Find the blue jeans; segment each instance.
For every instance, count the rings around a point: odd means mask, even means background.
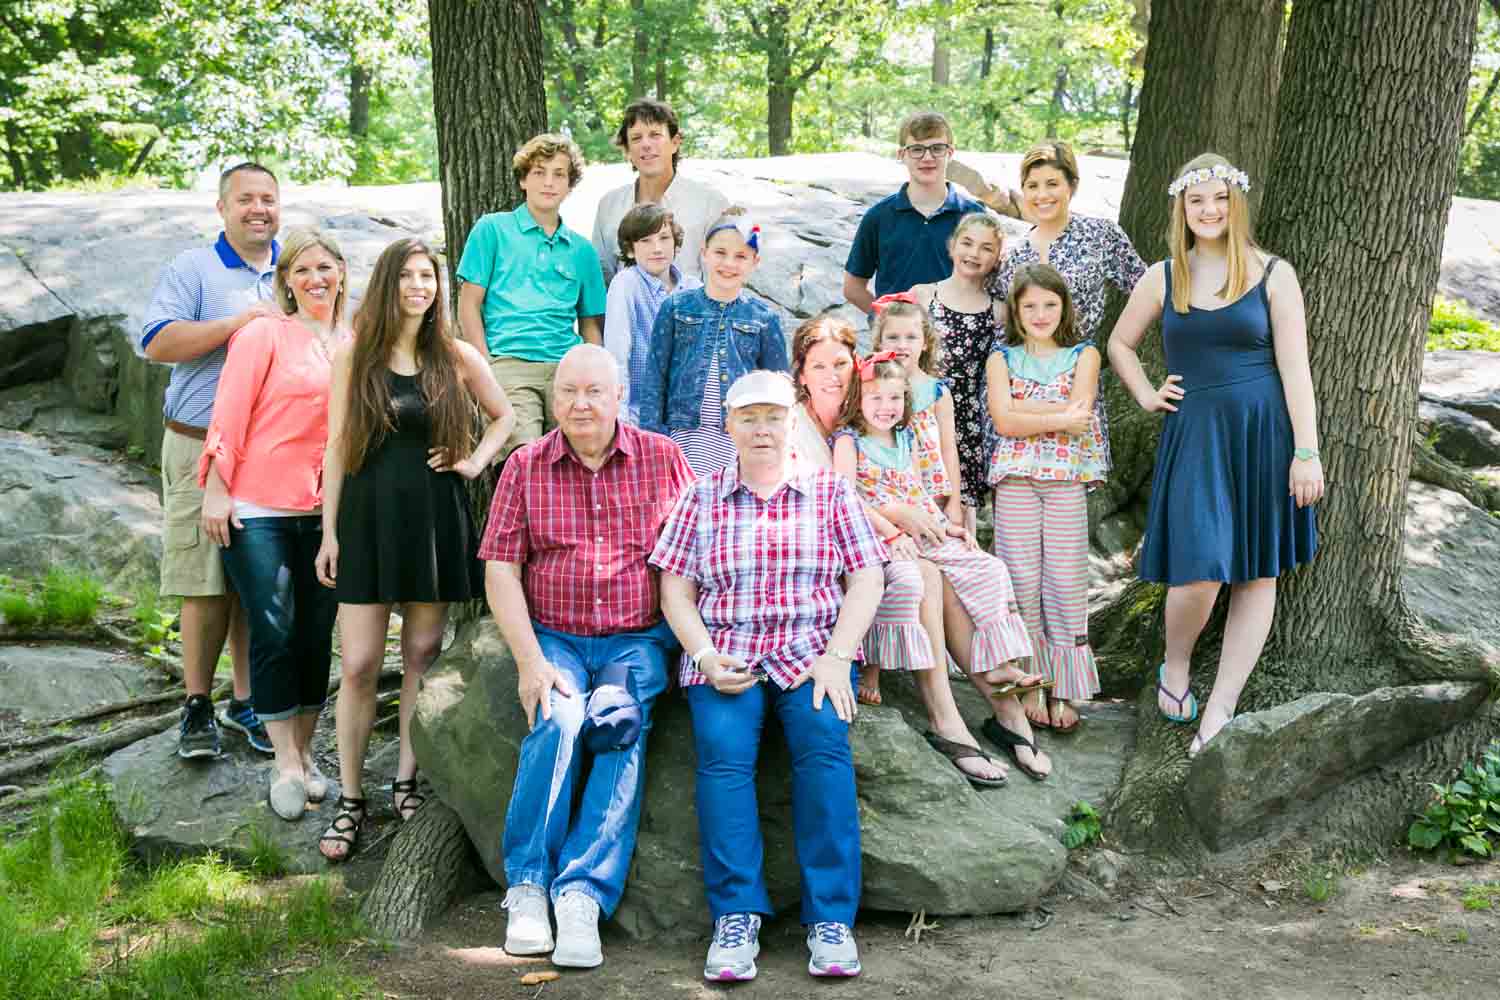
[[[331,638],[338,607],[334,591],[318,583],[314,562],[322,540],[321,515],[282,517],[255,517],[243,519],[244,528],[230,527],[230,546],[220,551],[224,568],[244,607],[249,626],[251,698],[256,714],[264,721],[286,720],[303,713],[319,713],[326,699],[331,659]]]
[[[612,914],[620,899],[633,855],[645,776],[645,755],[654,701],[667,685],[667,665],[678,646],[665,621],[647,630],[597,637],[582,637],[532,624],[544,656],[566,679],[574,694],[563,698],[555,688],[550,692],[551,718],[545,721],[539,712],[521,747],[517,773],[501,837],[507,885],[532,884],[548,890],[554,900],[565,891],[581,891],[595,900],[606,917]],[[585,756],[579,737],[588,695],[599,672],[607,665],[625,663],[629,673],[629,687],[641,706],[643,728],[632,746],[593,756],[576,817],[571,812]]]
[[[705,684],[687,688],[697,759],[696,798],[705,889],[712,918],[738,912],[773,913],[764,878],[763,845],[756,791],[756,764],[762,732],[769,712],[777,715],[791,755],[794,842],[801,875],[801,923],[831,921],[853,926],[861,892],[861,840],[848,724],[840,720],[826,698],[820,711],[812,709],[812,680],[795,690],[785,692],[768,680],[737,695],[724,695]]]

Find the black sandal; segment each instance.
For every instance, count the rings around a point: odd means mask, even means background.
[[[319,849],[327,861],[335,863],[347,861],[355,852],[366,813],[366,798],[351,798],[340,795],[338,799],[338,811],[328,829],[319,839]],[[324,851],[322,845],[326,842],[346,845],[346,850],[341,856],[335,857]]]
[[[391,783],[394,810],[398,819],[404,823],[410,819],[428,799],[418,788],[418,776],[415,771],[410,779],[402,780],[393,779]]]
[[[1035,756],[1039,751],[1034,740],[1030,740],[1008,729],[992,717],[985,720],[981,728],[984,735],[999,747],[1007,752],[1015,766],[1033,780],[1044,781],[1049,775],[1028,765],[1019,758],[1018,748],[1029,748]]]
[[[996,778],[988,778],[973,774],[959,766],[959,761],[966,759],[980,759],[994,764],[993,758],[977,748],[942,738],[932,731],[928,731],[923,735],[930,746],[949,760],[964,778],[977,787],[1004,787],[1008,780],[1002,775]]]

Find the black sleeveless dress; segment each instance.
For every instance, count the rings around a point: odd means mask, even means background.
[[[359,472],[344,477],[337,519],[339,554],[336,593],[339,603],[453,602],[473,599],[484,595],[482,563],[477,559],[478,539],[463,478],[455,472],[436,473],[427,466],[430,432],[427,406],[416,377],[387,371],[396,426],[368,456]]]

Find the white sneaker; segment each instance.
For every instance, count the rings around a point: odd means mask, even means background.
[[[709,948],[704,970],[705,979],[711,981],[753,981],[757,973],[755,961],[759,953],[758,932],[761,925],[761,916],[751,913],[734,913],[720,917],[715,924],[713,938]]]
[[[548,896],[540,886],[524,884],[510,887],[501,906],[509,912],[504,949],[509,954],[520,956],[546,954],[554,949],[554,941],[548,910]]]
[[[583,892],[570,891],[561,893],[555,907],[557,926],[557,943],[552,955],[553,965],[580,968],[594,968],[601,964],[603,959],[598,927],[600,908],[595,900]]]
[[[854,977],[860,974],[861,968],[856,945],[850,927],[846,924],[834,922],[819,922],[808,928],[807,944],[811,954],[808,969],[810,975],[821,977]]]

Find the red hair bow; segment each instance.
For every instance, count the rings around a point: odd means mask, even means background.
[[[872,308],[876,315],[882,313],[886,307],[894,303],[903,303],[915,305],[919,304],[917,297],[908,291],[883,295],[873,300]]]
[[[861,382],[867,382],[874,378],[876,366],[881,363],[898,360],[898,356],[895,351],[885,350],[873,354],[857,363],[858,370]]]

